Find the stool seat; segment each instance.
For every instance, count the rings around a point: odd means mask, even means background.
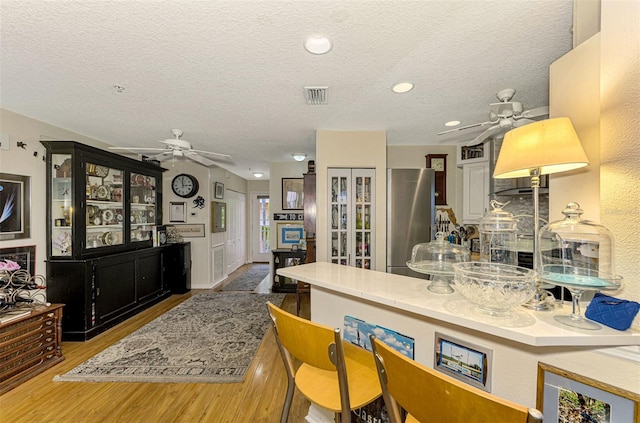
[[[342,340],[340,328],[334,329],[299,317],[283,310],[271,303],[267,303],[278,345],[287,373],[288,385],[280,423],[286,423],[294,392],[296,387],[310,402],[335,413],[337,422],[347,423],[351,422],[351,411],[370,403],[381,395],[382,391],[380,386],[373,356],[370,352]],[[298,368],[293,364],[297,361],[301,362]]]

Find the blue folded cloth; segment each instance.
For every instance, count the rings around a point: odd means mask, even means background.
[[[587,307],[585,314],[587,318],[617,330],[624,331],[630,327],[636,315],[640,309],[640,305],[638,302],[616,298],[600,293],[596,293],[593,299]]]

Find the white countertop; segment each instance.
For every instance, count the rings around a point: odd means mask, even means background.
[[[584,330],[574,329],[557,322],[553,319],[553,314],[571,314],[570,304],[547,312],[538,312],[519,307],[514,309],[511,317],[499,318],[485,315],[475,310],[473,305],[457,293],[444,295],[432,293],[426,289],[430,281],[421,279],[323,262],[308,264],[277,269],[277,274],[310,283],[314,287],[348,295],[457,325],[518,342],[534,346],[611,346],[640,345],[640,333],[630,329],[623,332],[603,326],[598,330]]]

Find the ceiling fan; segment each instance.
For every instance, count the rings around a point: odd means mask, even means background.
[[[549,112],[549,107],[545,106],[523,111],[522,103],[515,101],[511,101],[516,91],[515,89],[505,89],[498,92],[496,96],[500,102],[489,104],[490,110],[490,120],[485,122],[465,126],[441,132],[437,134],[440,135],[476,127],[491,125],[483,132],[465,144],[471,146],[487,141],[493,137],[498,137],[510,130],[533,122],[537,118],[548,116]]]
[[[165,144],[165,148],[149,148],[127,147],[109,147],[110,150],[126,150],[134,152],[161,152],[147,158],[153,160],[162,161],[176,157],[185,157],[206,166],[210,166],[216,163],[216,161],[230,161],[233,159],[229,155],[193,149],[191,145],[188,141],[179,138],[183,135],[183,131],[179,129],[172,129],[171,131],[175,138],[160,140],[160,143]]]

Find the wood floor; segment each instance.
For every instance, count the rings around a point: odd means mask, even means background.
[[[242,383],[219,384],[149,383],[124,383],[52,382],[54,375],[65,373],[196,293],[201,291],[194,291],[181,295],[175,295],[87,342],[63,342],[61,347],[66,360],[44,372],[0,397],[0,422],[78,422],[216,422],[250,423],[257,422],[279,422],[286,387],[286,377],[284,368],[271,328],[267,333]],[[308,411],[309,402],[296,392],[288,423],[302,423]],[[282,307],[295,313],[295,294],[287,294]],[[308,316],[309,309],[308,298],[302,304],[301,315]],[[229,282],[250,267],[244,266],[229,277]]]

